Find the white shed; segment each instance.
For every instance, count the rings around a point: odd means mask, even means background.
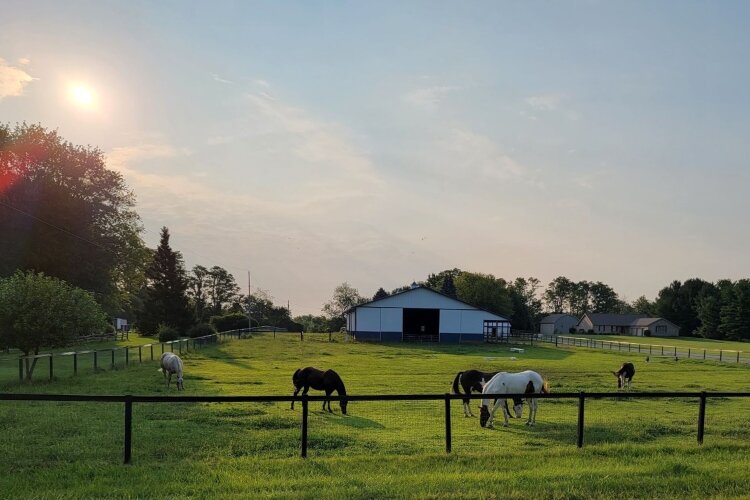
[[[566,334],[570,333],[570,329],[576,327],[579,320],[575,316],[568,314],[550,314],[542,319],[540,323],[540,331],[543,335]]]
[[[413,341],[435,341],[453,343],[482,341],[488,338],[502,338],[510,335],[510,323],[508,319],[496,314],[486,311],[423,286],[418,286],[390,296],[353,307],[346,312],[346,330],[359,341],[381,341],[390,342]]]

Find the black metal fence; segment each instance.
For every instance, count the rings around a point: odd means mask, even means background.
[[[50,381],[54,379],[56,367],[65,366],[69,374],[76,375],[85,367],[96,372],[103,369],[113,369],[118,366],[127,367],[131,364],[158,360],[161,354],[165,352],[174,352],[180,354],[228,340],[241,338],[249,330],[242,329],[223,332],[195,338],[185,338],[172,341],[151,343],[139,345],[123,346],[78,351],[47,353],[37,355],[23,356],[16,358],[6,358],[5,361],[17,360],[18,372],[18,380],[22,383],[25,379],[25,363],[36,361],[47,365],[47,377]]]
[[[323,402],[326,396],[148,396],[126,395],[85,395],[0,393],[0,401],[23,401],[124,403],[124,463],[128,464],[132,462],[133,404],[228,403],[285,403],[296,402],[301,403],[302,409],[300,424],[300,457],[307,458],[309,442],[309,403],[314,402]],[[703,445],[706,422],[706,405],[709,398],[725,400],[736,398],[750,398],[750,392],[605,392],[589,393],[563,393],[541,394],[529,396],[540,399],[577,401],[577,419],[575,443],[580,448],[584,446],[586,431],[586,413],[587,401],[606,399],[672,399],[697,400],[697,407],[695,411],[696,438],[699,445]],[[434,402],[444,407],[444,441],[446,453],[451,453],[453,448],[453,433],[454,425],[450,419],[453,400],[468,399],[498,398],[529,397],[525,394],[474,394],[470,396],[449,394],[415,395],[347,395],[348,402],[405,402],[409,403],[424,402]]]
[[[681,347],[669,345],[630,342],[626,341],[602,340],[586,337],[576,337],[557,335],[538,335],[538,341],[555,344],[556,347],[578,347],[636,353],[659,357],[682,358],[704,360],[711,360],[725,362],[750,363],[750,353],[736,350],[687,347]]]

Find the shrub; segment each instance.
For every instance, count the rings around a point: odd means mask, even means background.
[[[211,325],[206,323],[201,323],[194,326],[189,329],[187,335],[191,338],[195,338],[202,337],[210,335],[217,333],[215,328]]]
[[[594,330],[593,329],[589,329],[588,332],[589,334],[593,334],[594,332]]]
[[[569,333],[572,334],[576,333],[576,328],[574,327],[570,327],[569,329]]]
[[[245,314],[239,313],[232,313],[221,316],[212,316],[209,321],[210,325],[214,327],[216,331],[222,332],[224,331],[241,329],[248,327],[248,318]],[[257,326],[257,322],[253,321],[253,326]]]
[[[170,326],[165,325],[161,324],[159,328],[158,333],[158,337],[160,342],[166,342],[175,340],[179,339],[179,335],[178,331],[174,328]]]
[[[651,336],[651,331],[648,329],[647,328],[644,332],[644,336],[649,337]]]

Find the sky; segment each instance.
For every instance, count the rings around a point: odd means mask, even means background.
[[[170,228],[173,247],[183,253],[187,265],[225,266],[246,289],[248,271],[252,287],[268,291],[279,304],[290,302],[293,314],[318,313],[336,285],[346,281],[366,296],[426,278],[429,273],[456,267],[502,277],[535,276],[545,284],[557,276],[608,283],[624,298],[651,297],[673,280],[737,278],[750,276],[748,214],[750,210],[750,91],[750,4],[743,2],[532,1],[234,2],[141,1],[51,2],[4,0],[0,18],[0,123],[37,122],[75,143],[99,146],[136,195],[146,243],[155,247],[161,226]]]

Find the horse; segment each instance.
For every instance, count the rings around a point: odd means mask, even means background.
[[[334,390],[339,394],[342,414],[347,414],[347,407],[346,392],[344,384],[341,378],[335,371],[331,369],[324,371],[311,367],[305,367],[307,368],[297,369],[293,375],[292,380],[295,388],[294,395],[296,397],[301,389],[303,395],[307,394],[309,389],[321,390],[325,391],[327,399],[323,403],[323,412],[326,408],[326,402],[328,405],[328,411],[332,413],[329,397]],[[291,409],[294,409],[294,400],[291,404]]]
[[[624,362],[618,371],[613,371],[612,374],[617,377],[618,381],[618,389],[623,388],[627,385],[627,389],[629,389],[632,381],[632,379],[635,373],[635,369],[633,363],[629,362]]]
[[[459,387],[459,383],[465,394],[470,395],[472,391],[481,393],[484,386],[490,379],[499,372],[484,372],[472,369],[466,371],[458,372],[454,379],[452,387],[453,389],[453,394],[461,394]],[[462,400],[465,417],[474,417],[470,407],[470,399],[466,398]],[[521,398],[514,398],[514,405],[522,404]],[[507,399],[504,404],[507,412],[508,410]]]
[[[500,372],[484,385],[482,394],[542,394],[549,393],[549,384],[541,375],[533,371],[528,370],[517,373]],[[490,412],[489,408],[489,398],[483,398],[480,414],[480,426],[489,428],[493,426],[494,415],[501,405],[497,400]],[[530,409],[526,425],[534,426],[537,410],[537,398],[527,398]],[[518,418],[522,417],[522,404],[515,404],[514,409]],[[504,420],[504,426],[508,426],[509,412],[503,406]]]
[[[171,352],[166,352],[161,355],[160,362],[161,367],[158,371],[163,372],[167,388],[169,387],[171,380],[172,373],[177,373],[177,379],[176,384],[177,390],[184,390],[183,377],[183,362],[177,355]]]

